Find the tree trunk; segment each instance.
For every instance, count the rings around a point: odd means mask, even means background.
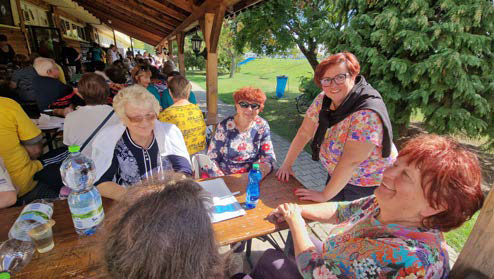
[[[236,69],[236,65],[235,54],[233,54],[232,53],[231,58],[230,73],[229,78],[233,78],[234,76],[234,74]]]
[[[317,55],[315,49],[313,49],[307,50],[303,43],[296,41],[296,43],[299,47],[299,48],[306,58],[310,64],[314,72],[319,63],[317,60]]]

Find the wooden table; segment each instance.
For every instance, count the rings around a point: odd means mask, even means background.
[[[79,238],[74,230],[67,201],[56,201],[54,205],[54,212],[53,219],[57,222],[53,228],[55,245],[53,250],[43,254],[35,253],[30,264],[19,273],[14,278],[105,278],[101,255],[101,247],[104,236],[98,233],[94,236]],[[292,191],[297,187],[304,187],[292,177],[289,183],[280,183],[272,173],[261,182],[261,193],[260,200],[256,209],[248,210],[246,215],[214,224],[213,226],[218,244],[225,245],[262,236],[287,228],[287,224],[275,225],[266,220],[266,216],[281,203],[290,202],[305,203],[297,200]],[[0,240],[7,240],[8,231],[20,212],[22,208],[16,207],[0,210]],[[231,175],[223,178],[232,192],[240,190],[240,195],[236,196],[239,202],[245,202],[245,190],[247,183],[247,174]],[[108,199],[103,199],[105,214],[109,214],[113,201]]]

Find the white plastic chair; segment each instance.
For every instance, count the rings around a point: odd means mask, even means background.
[[[196,154],[192,156],[191,160],[192,164],[192,168],[194,175],[194,179],[198,179],[200,178],[201,170],[204,169],[208,169],[212,168],[213,163],[207,154]]]

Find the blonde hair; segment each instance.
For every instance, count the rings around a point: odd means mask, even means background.
[[[156,98],[143,87],[139,85],[133,85],[120,90],[119,92],[113,99],[113,107],[117,115],[123,120],[127,118],[125,111],[125,104],[130,103],[137,105],[150,104],[156,114],[159,114],[160,110],[160,106]]]
[[[187,99],[189,96],[191,89],[191,85],[189,81],[185,78],[182,76],[176,76],[172,77],[168,84],[172,97],[178,99]]]

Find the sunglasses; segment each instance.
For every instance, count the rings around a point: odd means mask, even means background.
[[[158,116],[154,113],[148,113],[150,114],[135,116],[131,116],[133,117],[126,115],[126,117],[131,121],[129,122],[136,123],[140,123],[144,120],[149,121],[155,120],[157,117]]]
[[[252,110],[256,110],[260,108],[260,105],[259,104],[251,103],[253,104],[245,102],[241,101],[242,102],[239,102],[240,107],[243,108],[248,108],[250,106]]]
[[[335,84],[340,85],[344,82],[348,74],[349,73],[345,73],[343,74],[336,75],[334,78],[327,77],[320,80],[321,85],[324,86],[329,86],[333,80]]]

